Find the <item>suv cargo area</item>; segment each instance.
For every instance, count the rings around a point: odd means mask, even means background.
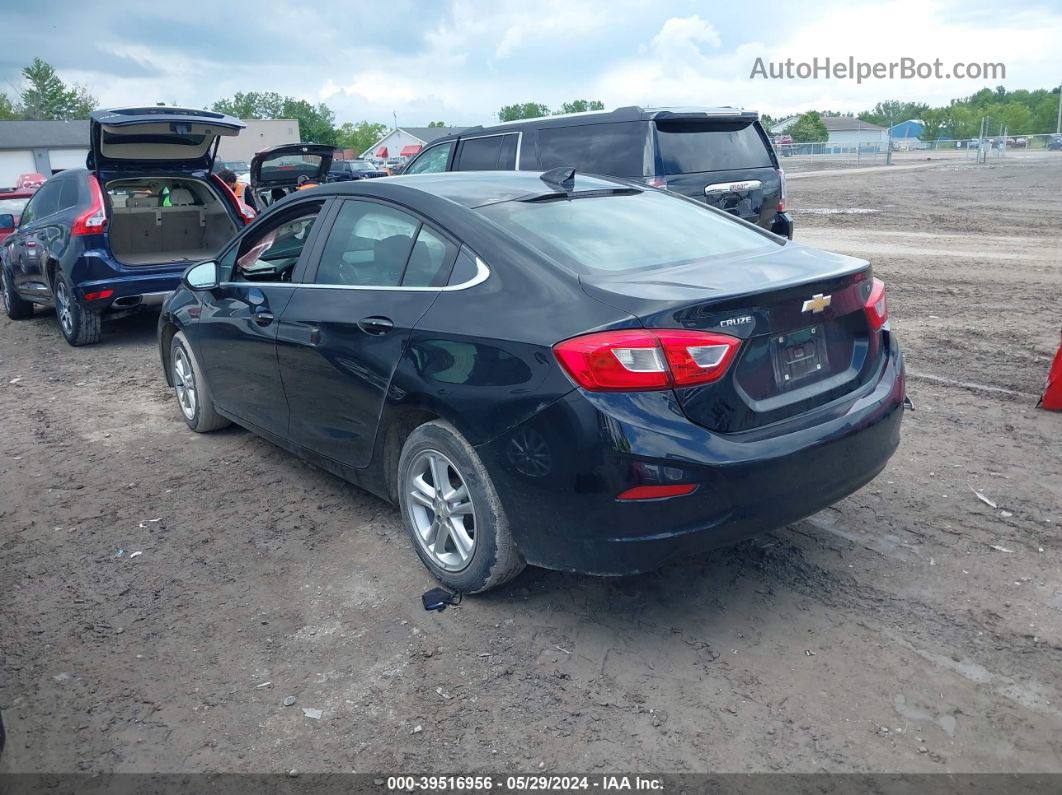
[[[153,178],[111,180],[105,187],[108,209],[110,247],[114,258],[126,265],[147,265],[210,259],[237,231],[236,224],[213,187],[204,181],[192,178]]]

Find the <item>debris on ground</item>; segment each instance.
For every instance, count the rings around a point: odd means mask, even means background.
[[[285,707],[294,705],[297,700],[295,696],[288,696],[282,702]]]
[[[998,545],[991,545],[991,549],[1001,552],[1007,553],[1011,553],[1014,551],[1008,548]]]
[[[305,717],[317,720],[321,719],[324,712],[320,709],[304,707],[302,710]]]
[[[143,554],[143,552],[141,551],[133,551],[129,556],[130,559],[135,558]]]
[[[978,491],[971,486],[968,485],[968,487],[974,494],[978,499],[993,509],[997,509],[998,507],[997,503],[987,497],[982,493]]]

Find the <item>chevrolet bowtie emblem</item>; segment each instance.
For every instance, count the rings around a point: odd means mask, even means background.
[[[815,294],[812,298],[804,302],[802,308],[802,312],[822,313],[831,303],[831,295]]]

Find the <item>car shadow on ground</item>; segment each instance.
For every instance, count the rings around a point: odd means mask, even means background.
[[[122,348],[132,348],[155,344],[159,312],[144,310],[131,315],[114,319],[105,319],[102,328],[102,332],[98,346]],[[54,311],[50,309],[36,308],[32,318],[22,322],[32,325],[41,334],[62,335]]]

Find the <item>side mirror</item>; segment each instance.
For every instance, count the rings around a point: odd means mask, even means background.
[[[185,285],[192,290],[209,290],[217,287],[219,283],[218,267],[216,262],[212,261],[206,261],[193,266],[185,273],[182,279]]]
[[[9,213],[0,214],[0,229],[12,229],[16,227],[14,215]]]

